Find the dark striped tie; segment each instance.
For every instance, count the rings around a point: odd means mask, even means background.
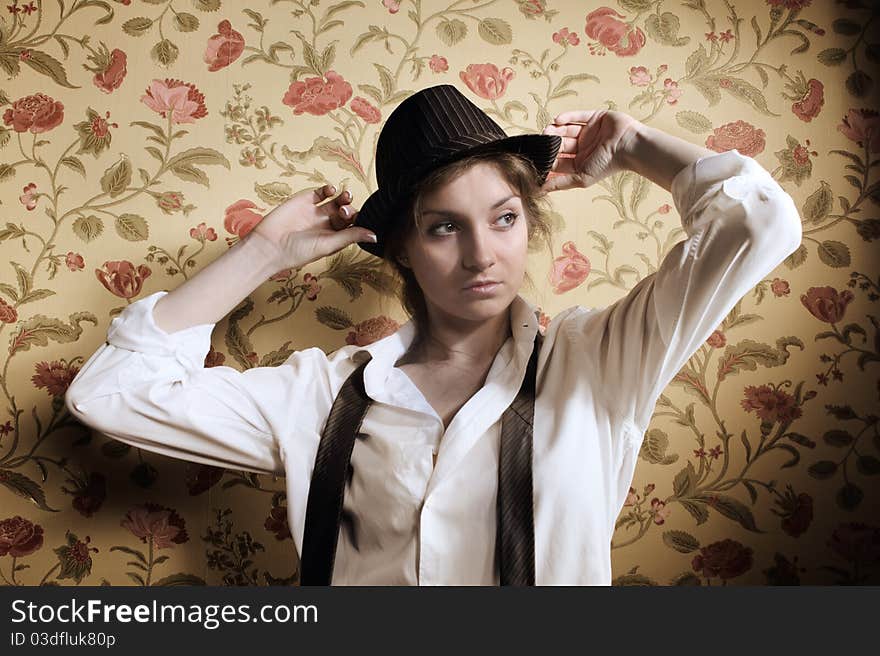
[[[308,495],[300,572],[300,584],[325,586],[331,583],[342,516],[345,485],[351,474],[350,461],[355,439],[369,439],[368,435],[359,430],[371,401],[364,388],[363,373],[370,356],[365,350],[367,358],[346,380],[334,401],[320,441]],[[499,563],[501,585],[526,586],[535,584],[532,460],[533,425],[537,358],[543,339],[538,332],[522,385],[515,399],[502,415],[497,503],[498,516],[496,546]]]

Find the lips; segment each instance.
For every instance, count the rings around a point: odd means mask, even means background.
[[[464,289],[468,289],[479,286],[493,284],[498,284],[498,280],[492,280],[486,279],[488,280],[483,280],[475,281],[467,285]]]

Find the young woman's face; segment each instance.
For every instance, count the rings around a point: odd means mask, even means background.
[[[429,310],[471,321],[485,320],[505,311],[517,294],[523,281],[527,261],[528,227],[521,199],[491,163],[478,163],[450,182],[423,198],[421,227],[416,227],[403,247],[408,264],[421,288]],[[496,281],[490,288],[476,290],[467,288],[482,279]]]

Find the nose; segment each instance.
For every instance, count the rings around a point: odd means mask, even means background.
[[[491,235],[487,234],[488,230],[477,229],[469,232],[463,241],[462,262],[463,267],[469,270],[476,271],[482,271],[494,265],[496,259],[491,241]]]

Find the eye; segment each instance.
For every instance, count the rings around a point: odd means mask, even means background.
[[[506,226],[512,226],[516,221],[518,217],[517,213],[512,212],[508,212],[498,218],[499,220],[508,218],[509,217],[510,219]]]
[[[429,233],[434,234],[450,234],[447,232],[439,231],[438,228],[445,226],[454,226],[454,223],[450,222],[443,222],[432,225],[429,229]]]

